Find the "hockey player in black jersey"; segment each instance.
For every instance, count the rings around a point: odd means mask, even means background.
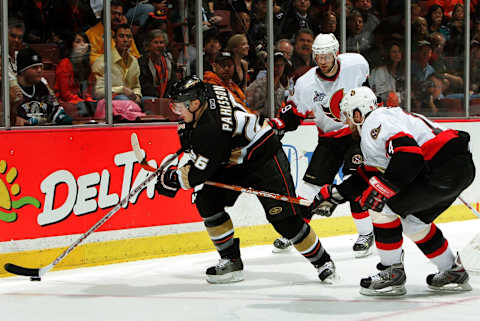
[[[190,160],[182,166],[169,165],[160,176],[156,186],[157,192],[173,198],[180,188],[187,190],[200,185],[207,180],[238,185],[290,196],[295,196],[294,186],[287,158],[283,151],[281,143],[268,123],[260,116],[250,113],[241,105],[236,102],[226,88],[204,83],[196,77],[189,77],[176,82],[169,91],[177,113],[181,114],[186,127],[179,131],[182,147],[189,152]],[[240,193],[208,185],[204,185],[196,194],[195,204],[203,220],[207,231],[221,258],[218,264],[207,269],[206,274],[207,281],[211,283],[229,283],[243,280],[243,265],[240,255],[239,239],[234,237],[234,228],[229,215],[225,210],[225,206],[233,206]],[[290,203],[267,198],[259,198],[268,220],[279,234],[291,240],[297,250],[315,266],[321,281],[327,281],[334,277],[335,267],[328,253],[322,246],[318,237],[308,224],[303,221],[301,213],[305,208]]]
[[[392,108],[377,108],[375,95],[367,86],[341,92],[342,98],[331,104],[332,114],[347,123],[353,132],[358,132],[361,139],[360,145],[364,156],[364,165],[360,167],[357,173],[337,186],[327,185],[321,188],[320,198],[326,201],[333,200],[336,204],[347,200],[356,201],[364,209],[370,209],[372,217],[376,244],[381,262],[376,266],[380,270],[378,274],[362,279],[360,293],[366,295],[400,295],[406,293],[406,276],[403,263],[402,233],[409,237],[438,269],[438,273],[428,275],[426,281],[430,289],[441,291],[470,291],[469,277],[462,264],[459,256],[454,255],[441,231],[433,222],[441,213],[445,211],[472,182],[475,175],[475,169],[469,147],[469,133],[441,127],[421,115],[406,113],[400,107]]]

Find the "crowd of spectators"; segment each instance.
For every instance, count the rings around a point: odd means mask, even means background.
[[[169,86],[178,79],[196,72],[195,30],[202,28],[204,42],[203,64],[205,80],[226,87],[241,104],[253,111],[268,116],[266,105],[266,24],[267,0],[202,0],[202,26],[195,26],[194,2],[182,0],[112,0],[110,13],[112,31],[112,85],[113,105],[123,106],[122,100],[136,107],[139,115],[148,115],[144,102],[160,100],[167,97]],[[29,124],[32,113],[21,111],[26,100],[25,89],[17,81],[25,78],[18,69],[17,55],[38,56],[42,61],[42,81],[54,96],[48,98],[64,108],[74,121],[98,116],[98,103],[105,97],[104,30],[101,0],[8,0],[9,79],[13,124]],[[445,115],[454,110],[441,99],[463,100],[464,46],[465,22],[463,0],[412,0],[411,8],[412,20],[412,110],[432,115]],[[346,44],[347,52],[357,52],[365,56],[370,66],[369,86],[390,106],[405,104],[405,34],[404,0],[346,0],[347,35]],[[279,109],[284,101],[292,92],[295,80],[316,64],[312,58],[312,43],[317,33],[334,33],[340,41],[339,26],[340,0],[273,0],[275,51],[274,68],[275,108]],[[471,0],[471,98],[480,95],[480,5],[478,0]],[[41,49],[47,46],[59,52],[58,59]],[[117,119],[122,120],[121,109],[118,109]]]

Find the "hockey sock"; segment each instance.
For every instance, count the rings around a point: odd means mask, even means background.
[[[211,239],[217,250],[217,251],[221,252],[230,247],[234,245],[233,237],[234,235],[234,231],[233,224],[228,214],[224,211],[214,215],[204,218],[204,224],[209,235]]]
[[[388,266],[395,264],[401,263],[401,257],[403,240],[402,231],[402,224],[399,218],[395,216],[386,215],[376,212],[372,212],[373,214],[372,221],[373,219],[373,226],[377,250],[383,265]]]
[[[296,249],[308,260],[315,266],[320,265],[330,260],[330,257],[326,251],[323,247],[318,237],[308,224],[304,224],[301,230],[297,234],[296,236],[291,239],[291,241]]]
[[[445,271],[451,268],[454,262],[455,257],[448,244],[448,242],[443,236],[443,234],[439,228],[435,224],[431,223],[422,231],[412,235],[408,235],[416,244],[426,257],[430,259],[437,267],[441,271]]]
[[[352,210],[352,217],[356,226],[358,234],[361,235],[365,235],[369,234],[373,231],[373,227],[371,218],[369,214],[368,209],[367,211],[357,212],[353,212]]]
[[[297,189],[297,194],[298,196],[307,200],[311,202],[313,201],[315,196],[320,192],[321,186],[319,186],[306,182],[302,180],[302,182],[301,180]]]

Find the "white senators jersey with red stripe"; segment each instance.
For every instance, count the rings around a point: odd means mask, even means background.
[[[365,120],[361,129],[361,148],[364,158],[365,165],[376,167],[381,170],[385,170],[388,166],[391,158],[395,152],[401,151],[406,152],[421,153],[424,159],[428,159],[430,154],[433,155],[443,144],[435,144],[435,140],[444,140],[444,135],[436,135],[446,129],[431,121],[422,115],[404,112],[401,107],[381,107],[372,111]],[[412,138],[417,143],[418,147],[412,146],[394,147],[392,141],[402,137]],[[443,133],[448,134],[448,130]]]
[[[292,104],[292,107],[296,108],[296,113],[303,118],[306,118],[309,113],[313,112],[315,116],[314,122],[316,123],[319,132],[319,136],[340,137],[350,133],[348,127],[341,122],[334,120],[326,115],[325,111],[329,112],[329,99],[335,92],[341,89],[349,90],[361,86],[367,79],[369,72],[369,66],[367,61],[362,55],[354,53],[345,53],[337,56],[339,69],[336,75],[330,78],[326,78],[320,73],[318,68],[312,68],[297,80],[294,91],[294,94],[287,99],[287,104]]]

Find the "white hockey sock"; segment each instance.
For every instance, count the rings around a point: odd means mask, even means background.
[[[445,251],[441,254],[435,257],[430,259],[437,267],[440,272],[442,272],[451,269],[452,265],[454,264],[455,258],[455,257],[449,246],[448,246]]]
[[[380,258],[380,262],[385,266],[390,266],[394,264],[398,264],[401,263],[401,259],[402,249],[400,246],[400,248],[392,250],[382,250],[377,248],[377,252],[378,252]]]
[[[373,229],[372,220],[367,210],[363,212],[359,213],[353,213],[352,211],[352,217],[356,226],[358,234],[361,235],[365,235],[369,234],[373,232]]]
[[[320,192],[321,186],[319,186],[306,182],[302,180],[302,182],[301,180],[297,189],[297,195],[311,202],[313,201],[315,196]]]

